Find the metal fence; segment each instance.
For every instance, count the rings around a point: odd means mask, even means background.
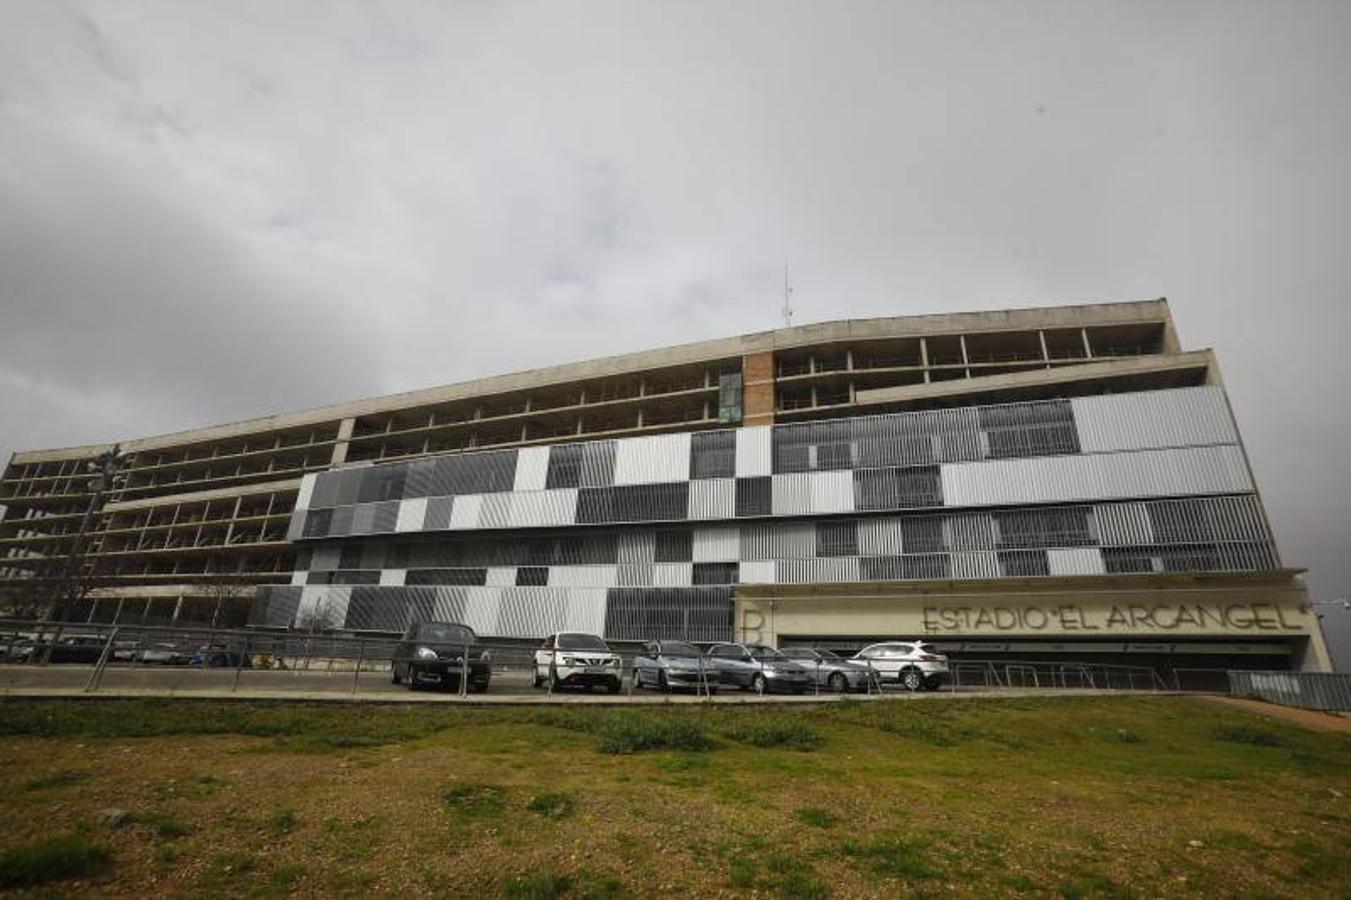
[[[338,635],[283,631],[0,621],[0,663],[9,674],[0,673],[0,685],[52,686],[94,692],[103,689],[151,688],[172,691],[290,691],[356,695],[387,692],[402,680],[393,661],[399,638]],[[951,691],[1041,689],[1153,691],[1174,689],[1150,667],[1076,662],[950,659],[949,680],[940,689]],[[480,651],[488,652],[493,690],[530,696],[532,688],[550,696],[569,687],[554,677],[559,656],[574,655],[569,650],[543,651],[538,640],[481,638],[471,647],[445,646],[460,668],[446,671],[443,683],[463,696],[475,687],[469,669]],[[634,661],[642,649],[638,642],[611,641],[610,646],[619,659],[617,668],[594,673],[596,685],[614,693],[655,695],[675,689],[694,696],[710,697],[745,690],[769,692],[775,688],[774,679],[729,678],[712,659],[698,657],[695,678],[669,682],[648,666],[636,681]],[[832,678],[833,663],[796,659],[810,676],[803,693],[817,695],[837,693],[841,687],[859,694],[904,693],[893,672],[886,680],[866,661],[866,676],[853,669],[851,678]],[[59,667],[62,671],[39,680],[26,676],[28,667]]]
[[[1335,712],[1351,711],[1351,674],[1343,673],[1275,672],[1271,671],[1229,671],[1230,693],[1239,696],[1253,696],[1274,703],[1308,709]]]

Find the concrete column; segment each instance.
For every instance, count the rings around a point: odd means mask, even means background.
[[[929,358],[927,350],[927,339],[921,336],[920,340],[921,362],[923,369],[923,379],[926,384],[930,382],[929,364]]]
[[[346,461],[349,444],[348,444],[353,434],[355,422],[354,418],[349,417],[340,421],[338,431],[330,462],[330,466],[338,466]]]
[[[969,361],[967,348],[964,334],[959,334],[959,342],[961,351],[962,361],[964,368],[964,376],[970,379]]]
[[[1048,349],[1044,333],[1044,330],[1039,329],[1038,332],[1042,361],[1047,364],[1047,368],[1049,368],[1049,356]]]
[[[1088,337],[1086,328],[1081,327],[1081,337],[1086,356],[1086,358],[1093,358],[1092,348]]]

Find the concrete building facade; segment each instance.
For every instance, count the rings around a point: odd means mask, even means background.
[[[708,641],[744,637],[845,646],[880,637],[923,636],[1009,653],[1011,642],[1046,653],[1132,655],[1162,652],[1259,657],[1264,665],[1326,668],[1326,654],[1298,572],[1282,567],[1211,352],[1181,350],[1166,302],[1161,301],[824,323],[628,355],[119,444],[125,475],[89,521],[86,461],[107,446],[16,453],[0,482],[0,590],[31,599],[77,568],[89,589],[63,616],[92,621],[219,621],[222,594],[262,586],[246,615],[258,627],[287,627],[320,614],[337,627],[358,631],[399,631],[410,618],[460,619],[488,636],[534,637],[562,627],[596,631],[621,641],[674,636]]]

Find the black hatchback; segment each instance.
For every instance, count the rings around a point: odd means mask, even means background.
[[[478,644],[477,634],[469,627],[460,623],[420,622],[409,625],[394,652],[391,663],[393,684],[407,683],[411,690],[423,685],[440,686],[453,685],[458,689],[462,675],[468,675],[468,691],[479,692],[486,690],[492,677],[487,649]]]

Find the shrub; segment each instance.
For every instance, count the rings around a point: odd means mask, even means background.
[[[605,753],[625,754],[648,750],[681,750],[695,752],[708,750],[713,746],[713,742],[702,722],[687,718],[646,714],[621,713],[611,716],[601,727],[598,749]]]
[[[837,821],[836,817],[827,811],[817,808],[805,808],[797,810],[796,817],[802,822],[813,827],[824,828],[829,828]]]
[[[551,900],[566,895],[573,883],[571,878],[563,873],[547,870],[537,870],[509,882],[504,895],[510,900]]]
[[[24,783],[24,790],[33,791],[78,783],[88,779],[92,776],[88,772],[72,771],[63,771],[33,778]]]
[[[77,835],[63,835],[12,848],[0,853],[0,888],[11,888],[35,885],[51,881],[97,875],[107,870],[111,859],[108,849]]]
[[[191,828],[166,814],[157,812],[132,815],[129,820],[134,823],[143,825],[150,829],[156,837],[163,839],[172,839],[185,836],[191,832]]]
[[[1225,725],[1216,727],[1212,733],[1215,738],[1222,741],[1247,744],[1265,747],[1283,747],[1286,741],[1279,735],[1261,728],[1243,724],[1236,725]]]
[[[761,714],[752,714],[744,718],[730,722],[722,728],[722,733],[731,740],[763,748],[780,748],[807,751],[816,749],[824,742],[820,734],[798,719],[788,716],[769,716]]]
[[[570,794],[559,792],[547,792],[532,797],[526,804],[526,809],[549,819],[562,819],[572,815],[575,810],[576,804],[574,799]]]
[[[468,816],[479,816],[495,814],[501,811],[505,802],[506,789],[500,785],[480,783],[463,783],[450,788],[443,796],[444,801],[454,812]]]

